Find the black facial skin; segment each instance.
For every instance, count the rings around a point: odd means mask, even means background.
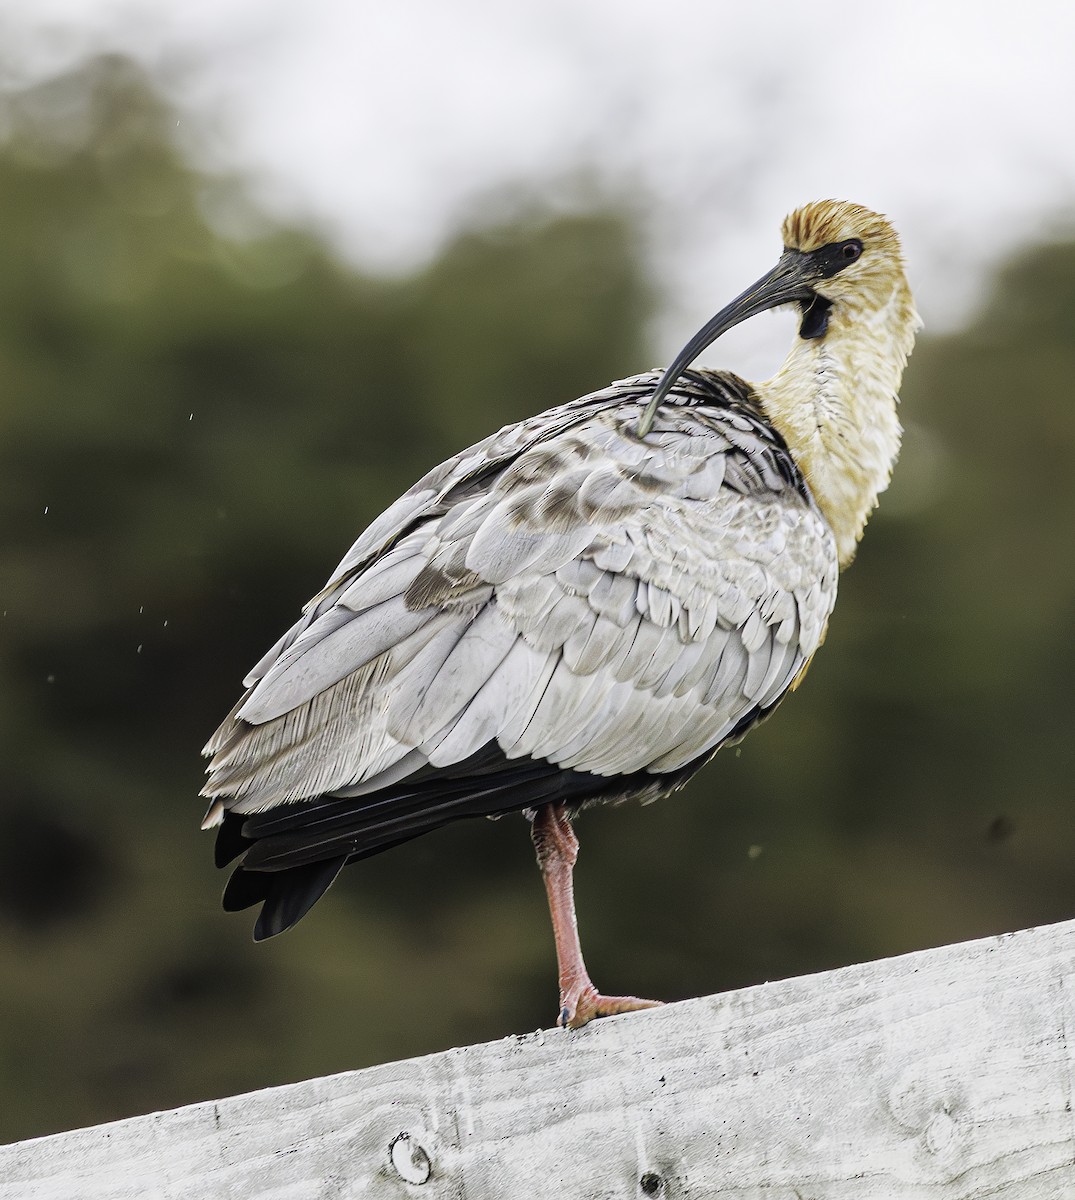
[[[807,255],[813,262],[817,278],[824,279],[831,278],[861,256],[863,249],[863,244],[858,238],[824,246]]]
[[[861,256],[863,245],[857,238],[824,246],[806,256],[810,259],[813,277],[820,280],[831,278]],[[821,338],[826,332],[832,303],[815,293],[811,300],[799,302],[802,314],[799,336],[805,340]]]
[[[815,294],[810,302],[800,302],[800,307],[802,311],[802,319],[798,336],[805,340],[812,340],[822,337],[827,332],[828,318],[833,304],[819,295]]]

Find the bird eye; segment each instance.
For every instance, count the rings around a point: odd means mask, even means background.
[[[851,239],[841,244],[840,251],[841,257],[848,262],[852,261],[860,257],[863,251],[863,245],[861,241],[857,239]]]

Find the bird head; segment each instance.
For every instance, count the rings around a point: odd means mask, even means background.
[[[851,316],[870,310],[881,310],[896,300],[900,307],[912,307],[898,235],[886,218],[859,205],[841,201],[827,200],[808,204],[790,214],[783,224],[784,252],[775,273],[783,271],[801,282],[809,296],[797,297],[804,314],[799,336],[808,339],[825,336],[834,307],[838,315]]]
[[[807,341],[826,337],[832,320],[847,321],[871,311],[880,311],[894,305],[897,317],[913,332],[916,322],[898,237],[886,218],[859,205],[841,201],[827,200],[809,203],[790,214],[783,224],[784,251],[775,267],[713,317],[681,350],[660,380],[639,423],[639,436],[647,434],[660,404],[688,366],[724,332],[755,314],[792,303],[801,311],[799,337]]]

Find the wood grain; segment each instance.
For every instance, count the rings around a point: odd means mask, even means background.
[[[542,1032],[0,1147],[0,1196],[5,1200],[205,1200],[209,1197],[309,1200],[367,1197],[468,1198],[719,1198],[723,1200],[1071,1200],[1075,1195],[1075,1124],[1072,1113],[1072,982],[1075,975],[1075,921],[602,1020],[578,1032]]]

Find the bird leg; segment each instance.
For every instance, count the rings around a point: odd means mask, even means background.
[[[532,823],[531,834],[548,899],[558,960],[560,999],[559,1026],[575,1029],[580,1028],[594,1018],[658,1006],[661,1002],[630,996],[605,996],[599,993],[591,981],[583,959],[577,926],[573,892],[573,868],[580,848],[563,803],[548,803],[537,810]]]

